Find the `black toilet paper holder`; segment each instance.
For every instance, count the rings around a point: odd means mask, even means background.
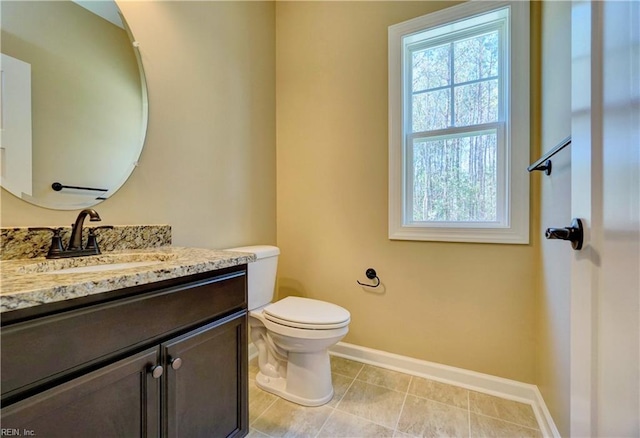
[[[372,287],[373,288],[378,287],[380,284],[380,280],[374,268],[368,268],[365,273],[366,277],[371,280],[375,279],[377,282],[375,285],[363,283],[358,280],[357,281],[358,284],[362,286]]]

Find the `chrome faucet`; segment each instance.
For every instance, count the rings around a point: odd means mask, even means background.
[[[82,242],[83,226],[84,221],[87,215],[89,215],[91,221],[101,221],[99,214],[93,209],[83,209],[79,214],[75,222],[72,226],[72,232],[67,250],[68,251],[79,251],[83,250]]]

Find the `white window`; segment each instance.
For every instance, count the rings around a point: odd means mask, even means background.
[[[529,191],[527,167],[529,156],[529,3],[520,1],[508,2],[472,1],[389,27],[389,104],[390,158],[389,181],[390,188],[389,239],[467,242],[529,243]]]

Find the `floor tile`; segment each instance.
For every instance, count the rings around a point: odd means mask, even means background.
[[[469,437],[469,417],[468,410],[426,399],[416,397],[408,394],[397,427],[399,431],[418,437]]]
[[[246,438],[270,438],[269,436],[258,431],[254,429],[250,429],[250,430]]]
[[[292,403],[280,398],[277,399],[252,425],[253,428],[274,438],[284,437],[289,438],[311,438],[315,437],[333,410],[327,406],[311,407],[305,407]]]
[[[336,356],[330,356],[331,364],[331,369],[332,373],[340,374],[349,377],[355,377],[360,371],[363,368],[364,364],[362,363],[346,359]]]
[[[412,435],[396,430],[394,433],[393,438],[413,438],[413,435]]]
[[[527,404],[504,399],[486,394],[470,391],[469,395],[470,411],[476,413],[500,419],[523,426],[531,428],[538,428],[538,424],[535,415],[531,406]]]
[[[365,437],[385,437],[392,438],[394,434],[393,430],[347,413],[335,410],[329,418],[321,430],[318,438]]]
[[[257,418],[279,398],[276,396],[259,388],[256,384],[254,380],[249,380],[249,424],[253,423]]]
[[[257,357],[249,362],[249,400],[250,438],[269,438],[288,437],[293,438],[350,437],[354,438],[383,437],[405,438],[412,437],[468,437],[470,432],[472,437],[542,437],[532,407],[528,404],[512,401],[423,378],[408,375],[331,355],[332,380],[334,387],[334,397],[328,404],[318,407],[305,407],[287,401],[256,386],[255,377],[258,372]]]
[[[421,397],[455,406],[461,408],[468,409],[468,398],[469,391],[463,388],[420,377],[413,377],[407,393]]]
[[[543,436],[540,430],[528,428],[496,419],[472,413],[471,416],[471,437],[478,437],[487,438],[494,437],[498,438],[507,437],[514,438],[518,437],[527,438],[531,437],[540,438]]]
[[[362,381],[402,392],[406,392],[412,377],[406,374],[369,365],[365,365],[356,378],[361,381]]]
[[[354,380],[353,378],[344,376],[339,374],[332,374],[332,381],[334,389],[334,395],[331,401],[326,405],[332,407],[336,407],[343,397],[347,391]]]
[[[250,381],[251,380],[255,380],[256,376],[259,371],[258,361],[257,357],[248,362],[250,363],[249,364],[248,371]]]
[[[382,387],[355,380],[347,392],[338,405],[336,409],[367,419],[381,425],[394,429],[400,414],[406,393],[395,391]]]

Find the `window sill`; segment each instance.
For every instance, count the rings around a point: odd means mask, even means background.
[[[519,233],[510,228],[466,228],[462,229],[448,228],[422,227],[400,227],[389,230],[389,240],[396,240],[427,241],[452,242],[477,243],[512,244],[529,244],[529,235],[528,231]]]

